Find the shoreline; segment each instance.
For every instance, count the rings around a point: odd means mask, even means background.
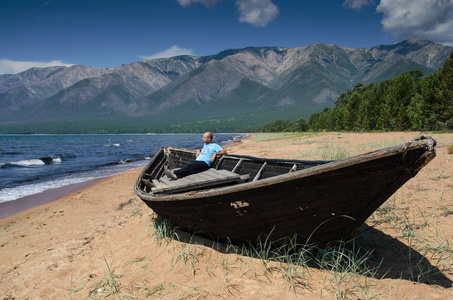
[[[60,199],[71,194],[82,190],[92,186],[101,181],[106,180],[116,175],[118,175],[137,169],[142,169],[143,167],[138,168],[133,168],[125,171],[83,181],[55,188],[48,189],[38,193],[29,195],[13,200],[2,202],[0,204],[0,220],[11,217],[43,204],[49,203]],[[226,148],[250,138],[254,135],[249,133],[239,140],[230,142],[222,147]]]
[[[42,192],[26,196],[13,200],[0,203],[0,220],[11,217],[43,204],[49,203],[57,200],[63,197],[79,191],[92,186],[101,181],[106,180],[110,178],[115,175],[111,175],[92,179],[56,188],[48,189]]]

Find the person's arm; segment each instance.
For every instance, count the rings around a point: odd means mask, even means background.
[[[220,151],[213,154],[210,160],[211,162],[215,162],[214,161],[217,155],[227,155],[227,151],[223,149],[221,150]]]
[[[196,157],[198,157],[201,152],[201,149],[198,149],[196,153]]]

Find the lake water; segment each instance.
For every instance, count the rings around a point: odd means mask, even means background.
[[[169,146],[190,149],[202,148],[202,134],[180,134],[156,135],[150,135],[0,135],[0,203],[15,200],[30,195],[42,192],[48,189],[55,188],[115,174],[146,165],[147,161],[163,146]],[[245,136],[240,134],[215,134],[214,141],[221,145],[226,145]]]

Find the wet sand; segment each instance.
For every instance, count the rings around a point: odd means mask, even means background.
[[[81,190],[90,186],[98,182],[106,179],[106,176],[101,178],[93,179],[57,188],[50,189],[39,193],[27,196],[17,199],[13,201],[9,201],[0,203],[0,219],[12,216],[29,209],[58,199],[62,197],[77,191]]]

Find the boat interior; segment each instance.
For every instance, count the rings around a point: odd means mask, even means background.
[[[177,169],[191,162],[195,159],[195,151],[168,147],[164,147],[154,156],[152,160],[145,169],[145,173],[142,177],[139,187],[144,193],[161,194],[169,194],[185,192],[189,191],[209,189],[222,186],[256,181],[288,173],[295,172],[330,162],[331,161],[312,161],[269,159],[257,158],[248,156],[232,155],[226,155],[216,158],[210,169],[206,171],[175,180],[171,180],[164,175],[165,169]]]

